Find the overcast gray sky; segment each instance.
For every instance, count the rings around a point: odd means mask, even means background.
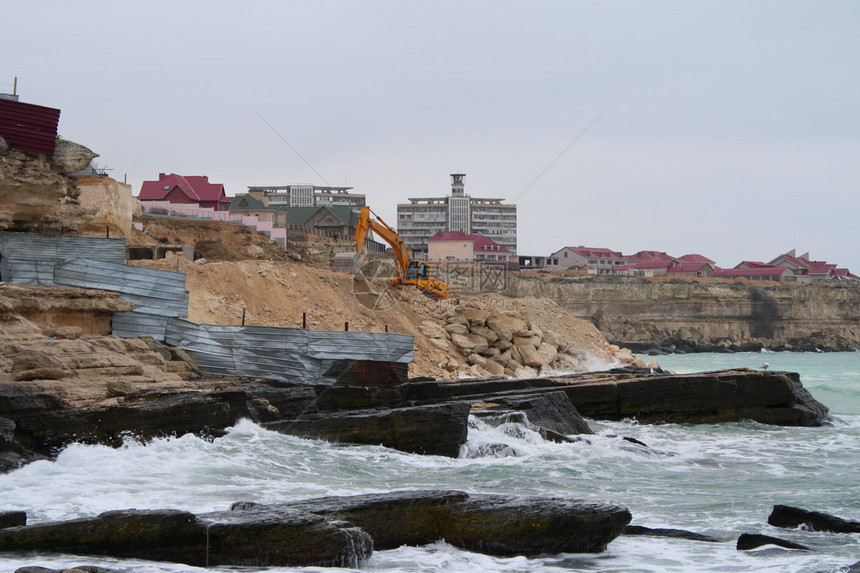
[[[397,205],[408,197],[449,194],[449,173],[464,171],[467,194],[504,198],[518,205],[519,253],[546,255],[568,244],[610,248],[628,254],[647,248],[675,255],[701,253],[730,268],[742,260],[769,260],[790,249],[860,271],[860,1],[685,1],[429,2],[385,1],[32,2],[0,0],[4,54],[0,61],[0,91],[8,92],[16,75],[21,101],[62,109],[59,134],[94,149],[115,179],[127,178],[136,196],[142,182],[165,172],[204,176],[226,185],[228,195],[244,194],[248,186],[306,183],[353,186],[383,218],[394,225]]]

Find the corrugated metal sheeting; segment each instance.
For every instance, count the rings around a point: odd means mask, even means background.
[[[60,285],[112,291],[120,293],[122,298],[134,303],[134,312],[159,315],[170,317],[186,317],[188,305],[188,293],[185,289],[185,281],[186,277],[184,273],[120,264],[93,261],[85,259],[74,259],[57,264],[54,273],[54,281]]]
[[[413,359],[414,337],[407,335],[383,333],[318,331],[280,327],[199,325],[180,319],[187,315],[188,293],[185,289],[185,274],[124,264],[125,239],[74,237],[45,237],[40,235],[19,233],[0,233],[0,278],[13,284],[55,286],[59,285],[118,292],[122,298],[134,303],[134,311],[113,314],[112,331],[115,336],[130,338],[146,335],[188,351],[203,371],[211,374],[270,379],[305,384],[392,384],[406,381],[408,365]]]
[[[11,284],[38,286],[53,286],[53,276],[54,266],[69,259],[84,258],[109,263],[123,264],[125,260],[125,238],[110,238],[71,236],[47,236],[31,233],[0,232],[0,279]]]
[[[50,155],[54,154],[60,110],[52,108],[0,98],[0,134],[12,148],[35,153]]]
[[[262,378],[305,384],[363,382],[349,377],[355,376],[355,370],[347,367],[333,368],[335,363],[346,363],[350,364],[368,362],[395,363],[404,367],[400,370],[401,379],[405,373],[405,368],[413,359],[414,338],[409,335],[385,333],[315,331],[300,329],[274,327],[197,325],[184,320],[170,319],[165,342],[188,351],[202,370],[215,374]]]

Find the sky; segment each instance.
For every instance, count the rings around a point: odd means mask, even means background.
[[[566,246],[606,247],[627,254],[653,249],[677,256],[698,252],[728,269],[743,260],[768,261],[792,249],[860,273],[860,5],[855,0],[593,1],[369,1],[316,0],[139,2],[0,0],[4,53],[0,61],[0,92],[10,93],[15,76],[20,101],[61,109],[59,135],[93,149],[112,178],[129,183],[136,196],[143,181],[157,179],[159,172],[206,176],[225,185],[228,196],[245,193],[248,186],[305,183],[353,187],[384,220],[396,225],[396,205],[414,197],[449,195],[451,173],[465,173],[465,192],[475,197],[500,197],[518,206],[518,254],[547,255]]]

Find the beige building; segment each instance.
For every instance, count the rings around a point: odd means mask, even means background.
[[[491,262],[506,263],[512,256],[508,249],[481,235],[473,234],[466,234],[461,231],[444,231],[438,233],[428,240],[428,254],[426,260],[430,262]]]
[[[451,231],[481,235],[490,239],[507,250],[509,255],[516,254],[517,244],[517,224],[516,205],[503,203],[503,198],[475,198],[465,194],[463,180],[466,174],[451,174],[452,182],[452,194],[447,197],[437,197],[409,198],[409,203],[397,204],[397,232],[403,238],[413,257],[424,259],[429,257],[429,239],[437,233]]]

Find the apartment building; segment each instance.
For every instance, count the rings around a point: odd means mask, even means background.
[[[476,198],[464,193],[464,173],[451,174],[452,187],[451,195],[444,197],[427,197],[409,198],[409,203],[397,204],[397,231],[406,243],[413,257],[418,258],[428,258],[429,239],[438,232],[459,231],[467,235],[475,234],[485,236],[515,255],[517,246],[517,230],[516,205],[503,203],[504,198]]]
[[[347,206],[358,213],[366,203],[365,194],[349,193],[354,188],[350,187],[320,186],[308,184],[294,184],[283,186],[248,186],[248,194],[257,199],[264,202],[267,206],[298,207],[326,207]]]

